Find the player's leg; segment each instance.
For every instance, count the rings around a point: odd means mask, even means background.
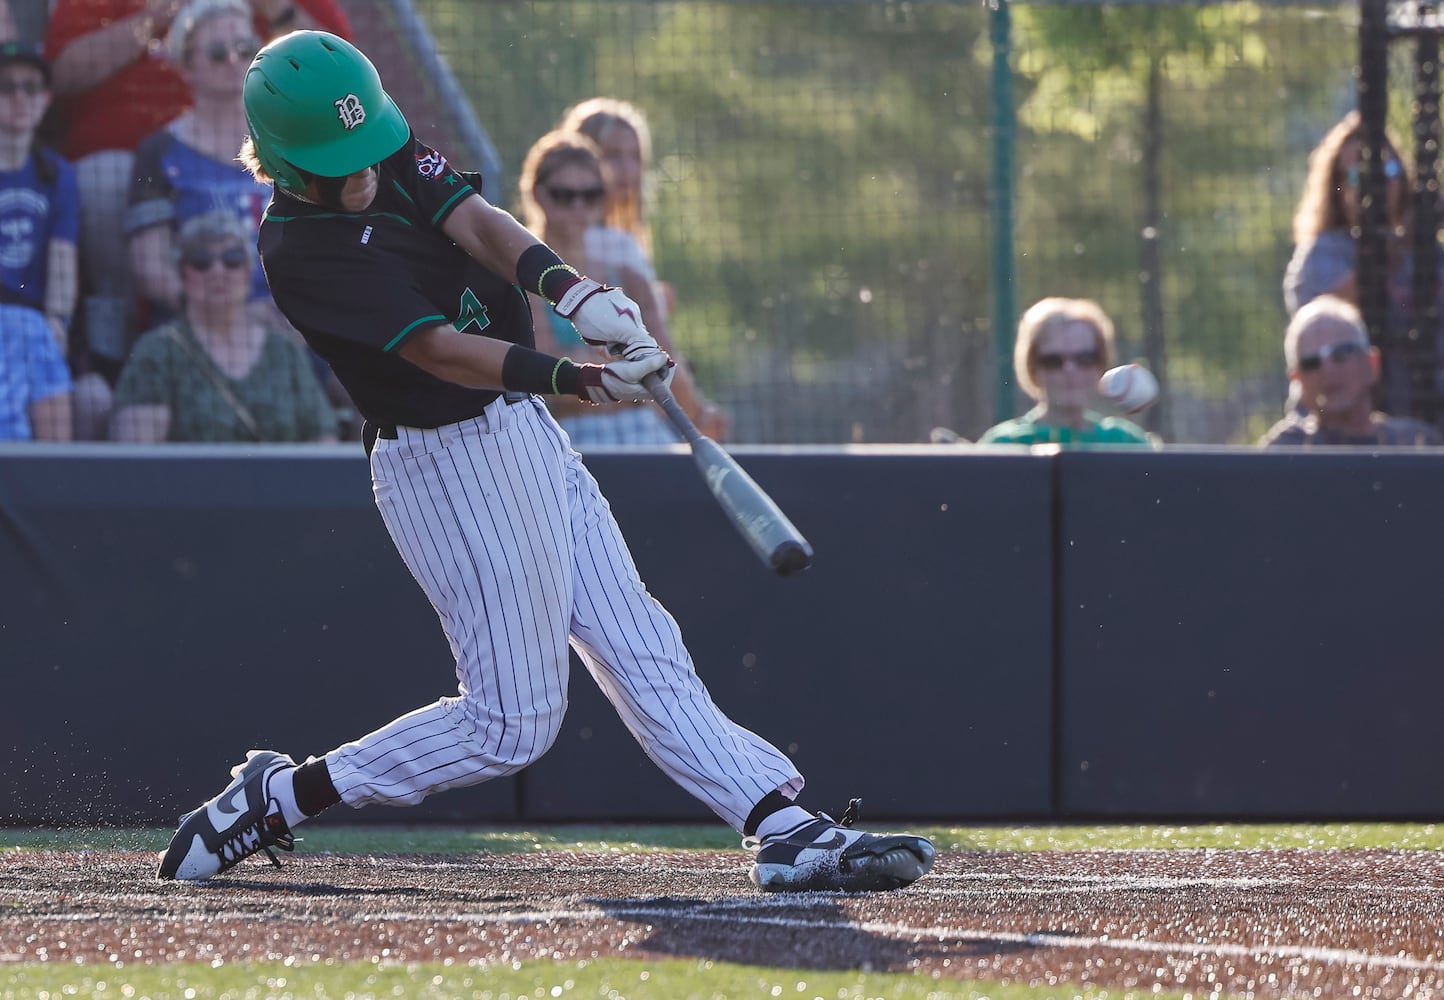
[[[415,805],[432,793],[512,773],[539,757],[554,741],[566,707],[567,631],[571,592],[570,545],[562,439],[551,421],[536,419],[531,403],[508,407],[501,400],[475,421],[427,432],[401,430],[399,439],[378,442],[371,459],[378,506],[402,557],[435,606],[456,659],[460,694],[418,709],[357,740],[296,768],[291,758],[269,751],[254,753],[233,771],[234,781],[220,794],[184,818],[160,864],[161,878],[205,879],[266,848],[290,849],[292,827],[332,803]]]
[[[497,402],[475,421],[427,432],[401,430],[401,440],[379,441],[371,459],[378,505],[398,550],[438,612],[457,664],[460,695],[441,699],[326,755],[330,776],[343,802],[355,806],[373,803],[409,805],[441,790],[471,785],[520,770],[551,747],[566,708],[567,657],[566,634],[571,588],[569,565],[558,557],[558,544],[567,534],[561,445],[549,429],[531,417],[531,405]]]
[[[674,619],[645,589],[607,503],[589,472],[573,457],[569,465],[576,566],[576,590],[572,616],[572,639],[581,659],[643,749],[664,772],[745,836],[744,844],[759,851],[749,874],[756,885],[770,891],[895,889],[913,882],[931,867],[936,853],[925,837],[879,836],[851,829],[856,807],[839,824],[824,814],[813,815],[793,803],[804,782],[792,761],[765,740],[733,722],[717,707],[697,675]]]
[[[576,588],[571,617],[572,640],[583,662],[648,756],[669,776],[740,832],[756,803],[779,788],[792,798],[804,784],[794,764],[770,743],[730,720],[720,711],[696,673],[675,620],[645,589],[606,501],[580,459],[571,458],[569,468],[575,560]]]

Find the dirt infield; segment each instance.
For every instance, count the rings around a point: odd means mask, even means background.
[[[155,882],[151,854],[100,852],[11,852],[0,856],[0,962],[140,962],[240,960],[467,961],[678,956],[804,969],[860,969],[1032,983],[1087,983],[1102,987],[1277,997],[1432,997],[1444,995],[1444,856],[1428,852],[1243,851],[944,853],[931,874],[907,890],[887,894],[763,896],[747,885],[742,853],[627,854],[566,852],[455,857],[294,855],[280,872],[252,860],[235,877],[194,885]]]

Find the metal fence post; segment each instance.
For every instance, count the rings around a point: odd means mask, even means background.
[[[1016,131],[1010,58],[1011,49],[1009,0],[990,0],[990,38],[993,51],[993,86],[992,173],[989,189],[991,248],[992,323],[997,375],[994,406],[997,421],[1002,421],[1014,415],[1014,379],[1011,360],[1016,318],[1013,208],[1015,188],[1014,145]]]

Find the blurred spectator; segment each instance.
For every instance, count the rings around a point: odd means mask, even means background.
[[[156,319],[168,318],[178,306],[181,283],[170,251],[176,226],[189,218],[213,209],[227,209],[243,220],[254,234],[271,192],[268,186],[256,183],[235,157],[247,130],[242,99],[245,73],[260,44],[252,29],[252,15],[246,0],[191,0],[174,19],[166,40],[167,58],[189,84],[194,104],[171,122],[142,140],[137,147],[125,224],[137,295],[156,307]],[[253,297],[269,300],[269,292],[259,266],[254,275]]]
[[[607,97],[592,97],[564,111],[559,130],[582,132],[595,142],[600,153],[606,189],[605,208],[601,224],[588,234],[588,240],[605,244],[605,255],[647,276],[650,281],[657,281],[652,260],[653,247],[651,229],[645,218],[649,194],[651,144],[649,128],[640,110],[630,103]]]
[[[1379,353],[1369,343],[1362,316],[1354,305],[1335,295],[1322,295],[1311,300],[1295,313],[1285,332],[1284,351],[1289,380],[1296,386],[1303,412],[1292,411],[1263,437],[1261,445],[1327,446],[1350,445],[1423,446],[1444,444],[1444,435],[1431,426],[1408,418],[1390,417],[1374,410],[1371,393],[1379,377]]]
[[[20,40],[20,34],[13,11],[8,0],[0,0],[0,43]]]
[[[60,348],[43,316],[36,311],[22,307],[0,304],[0,440],[38,440],[65,441],[71,439],[71,377]]]
[[[110,377],[125,357],[130,309],[129,258],[116,250],[124,246],[123,223],[135,149],[140,141],[189,107],[190,91],[182,75],[164,57],[162,41],[181,6],[181,0],[55,0],[46,37],[46,52],[53,64],[63,140],[60,151],[76,164],[82,200],[81,236],[82,274],[85,295],[82,326],[92,359]],[[346,36],[350,25],[334,0],[251,0],[254,35],[265,40],[301,27],[321,27]]]
[[[641,308],[645,325],[678,364],[671,387],[674,397],[701,428],[705,421],[717,428],[717,415],[704,415],[705,404],[672,341],[665,320],[660,317],[652,283],[629,262],[595,256],[596,246],[586,240],[586,233],[600,223],[605,195],[599,153],[593,141],[578,132],[556,130],[542,137],[531,147],[523,164],[520,182],[521,214],[528,228],[580,272],[623,289]],[[656,444],[677,442],[679,437],[656,405],[622,403],[598,406],[559,397],[548,400],[575,447],[605,444]],[[573,326],[539,297],[531,296],[538,351],[602,363],[610,359],[583,342]]]
[[[0,189],[9,195],[0,200],[0,303],[27,307],[41,313],[49,323],[58,345],[64,349],[77,295],[76,271],[79,199],[74,170],[66,160],[37,144],[36,133],[50,103],[49,72],[37,46],[15,41],[0,43]]]
[[[5,323],[16,326],[6,349],[11,364],[35,323],[48,330],[65,368],[65,391],[71,390],[70,373],[64,362],[70,324],[77,298],[77,247],[79,199],[74,170],[66,160],[37,142],[37,131],[50,103],[49,72],[37,43],[13,41],[0,43],[0,303],[8,306]],[[102,380],[86,380],[76,400],[77,414],[65,421],[64,437],[72,437],[76,424],[89,424],[86,414],[108,409],[108,388]],[[25,348],[38,364],[50,369],[48,356],[35,355],[32,348]],[[59,384],[52,376],[38,376],[45,386]],[[70,405],[70,394],[60,401]]]
[[[627,102],[608,97],[592,97],[565,111],[559,130],[580,132],[594,141],[600,153],[607,196],[601,224],[589,228],[586,235],[586,250],[597,260],[615,261],[615,266],[637,272],[651,284],[656,305],[657,323],[669,323],[675,308],[675,292],[672,284],[658,280],[654,267],[652,232],[645,214],[651,199],[651,141],[649,125],[639,108]],[[697,422],[701,431],[717,439],[725,438],[729,423],[725,413],[716,405],[703,400]]]
[[[1094,301],[1054,297],[1035,302],[1021,318],[1014,349],[1014,368],[1020,387],[1039,404],[1021,417],[995,425],[979,438],[978,444],[1145,445],[1155,442],[1144,430],[1122,417],[1104,416],[1088,408],[1096,400],[1099,378],[1114,362],[1114,331],[1112,321]]]
[[[1294,251],[1283,280],[1284,303],[1289,316],[1320,295],[1331,294],[1359,306],[1357,279],[1357,240],[1362,222],[1361,192],[1362,120],[1357,111],[1351,111],[1325,135],[1310,154],[1307,178],[1293,220]],[[1412,219],[1412,181],[1392,134],[1386,140],[1382,165],[1387,185],[1388,248],[1387,253],[1387,321],[1392,332],[1403,335],[1410,320],[1412,269],[1410,226]],[[1406,359],[1389,357],[1387,398],[1403,402],[1409,399]],[[1290,397],[1291,406],[1304,414],[1296,396]]]
[[[115,391],[116,410],[110,426],[113,440],[136,442],[185,441],[335,441],[337,420],[302,350],[287,333],[262,325],[249,308],[251,278],[257,255],[250,229],[232,213],[221,210],[194,216],[180,227],[175,262],[180,275],[182,314],[141,337],[125,366]]]

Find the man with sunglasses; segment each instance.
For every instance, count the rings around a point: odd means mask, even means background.
[[[1370,345],[1362,316],[1354,305],[1335,295],[1322,295],[1301,306],[1290,322],[1285,333],[1284,352],[1290,381],[1301,404],[1266,433],[1260,443],[1265,446],[1435,446],[1444,444],[1444,436],[1432,426],[1413,419],[1388,416],[1373,409],[1372,393],[1379,376],[1379,351]]]
[[[263,850],[294,847],[293,826],[333,805],[416,804],[433,793],[517,772],[544,753],[558,734],[565,709],[569,644],[655,763],[759,848],[750,878],[763,890],[882,890],[909,884],[931,868],[935,849],[924,837],[870,835],[794,804],[804,780],[786,755],[723,715],[699,680],[675,621],[644,587],[606,500],[539,397],[569,394],[591,402],[648,400],[644,376],[669,381],[671,362],[643,326],[633,300],[576,272],[507,213],[490,205],[442,153],[417,141],[365,55],[329,33],[298,31],[261,50],[249,69],[244,98],[251,132],[241,158],[276,187],[258,241],[275,301],[314,348],[329,360],[365,416],[376,504],[401,555],[437,609],[456,659],[460,696],[446,697],[299,766],[282,752],[253,750],[221,793],[184,818],[159,866],[161,879],[206,879]],[[616,361],[583,365],[535,351],[528,294],[541,296]]]

